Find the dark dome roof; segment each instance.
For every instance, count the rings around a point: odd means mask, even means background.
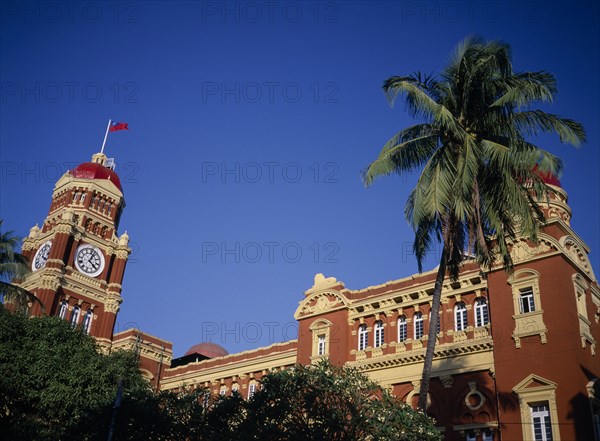
[[[121,192],[122,189],[119,177],[114,171],[98,163],[91,162],[87,162],[79,165],[69,172],[71,175],[78,178],[89,179],[100,179],[104,180],[109,179]]]
[[[211,342],[203,342],[205,343],[200,343],[193,346],[184,354],[189,355],[196,353],[204,356],[210,358],[214,358],[224,356],[229,354],[228,351],[219,345]]]

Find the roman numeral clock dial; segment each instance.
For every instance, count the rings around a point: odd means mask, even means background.
[[[48,241],[43,244],[39,248],[34,257],[32,264],[32,269],[33,271],[41,269],[46,263],[48,259],[52,243],[51,241]]]
[[[101,251],[97,248],[91,245],[82,245],[78,247],[75,256],[75,266],[80,272],[91,277],[95,277],[101,274],[104,268],[105,260]]]

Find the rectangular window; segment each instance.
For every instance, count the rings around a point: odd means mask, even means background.
[[[466,434],[466,441],[476,441],[476,434],[474,432],[470,432]]]
[[[532,288],[528,287],[520,290],[520,295],[519,299],[520,305],[520,313],[527,313],[535,311],[534,297]]]
[[[466,307],[462,302],[455,307],[455,331],[464,331],[467,327],[468,323],[467,322],[467,311]]]
[[[248,398],[251,398],[254,394],[256,391],[256,383],[251,383],[250,385],[249,383]]]
[[[405,318],[401,318],[398,322],[398,340],[399,342],[403,342],[407,340],[408,336],[407,335],[407,325],[406,320]]]
[[[489,321],[489,315],[488,311],[487,302],[485,299],[478,299],[475,306],[475,310],[476,326],[481,327],[487,325]]]
[[[534,441],[552,441],[552,428],[551,424],[548,404],[539,404],[530,406],[532,420]]]
[[[418,340],[422,338],[423,336],[423,319],[421,313],[419,313],[414,316],[414,339]]]
[[[325,350],[326,344],[325,335],[319,335],[318,338],[318,355],[320,356],[325,354]]]
[[[384,328],[382,323],[378,321],[375,325],[374,346],[375,347],[379,347],[383,345],[384,341]]]
[[[367,346],[368,340],[368,333],[366,325],[362,325],[359,327],[358,342],[358,350],[361,351],[365,350]]]

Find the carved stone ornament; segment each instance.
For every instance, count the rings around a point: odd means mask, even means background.
[[[303,302],[299,309],[299,315],[319,314],[337,307],[345,305],[343,301],[339,296],[334,293],[321,293]]]
[[[41,279],[41,287],[44,289],[49,289],[53,291],[57,290],[61,284],[59,276],[52,274],[43,274],[42,278]]]
[[[594,280],[595,278],[589,259],[585,250],[579,245],[575,239],[570,236],[565,236],[559,240],[566,255],[571,258],[572,261],[575,262],[578,267]]]
[[[121,297],[116,295],[109,295],[106,299],[105,306],[105,310],[108,312],[116,314],[119,310],[120,308],[120,304],[122,301]]]
[[[338,284],[338,280],[334,277],[330,277],[326,278],[322,273],[317,273],[314,277],[314,282],[312,287],[306,291],[307,296],[310,293],[329,288]]]
[[[513,244],[510,253],[514,263],[518,262],[525,261],[538,255],[546,253],[555,249],[549,243],[541,239],[537,245],[528,243],[526,240],[520,240]]]

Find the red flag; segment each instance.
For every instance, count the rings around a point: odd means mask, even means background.
[[[122,130],[128,130],[128,123],[120,122],[112,122],[109,131],[112,132]]]

